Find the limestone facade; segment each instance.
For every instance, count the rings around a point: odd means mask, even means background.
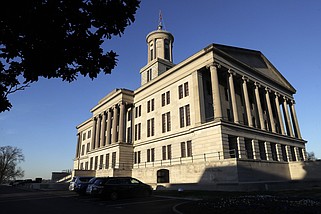
[[[160,27],[147,35],[148,64],[141,69],[141,87],[133,91],[126,89],[116,89],[102,99],[91,111],[94,116],[77,126],[78,138],[74,168],[74,174],[93,174],[97,176],[133,176],[147,183],[155,185],[192,184],[208,184],[292,180],[290,163],[306,160],[305,147],[306,141],[302,139],[297,114],[296,116],[294,95],[296,91],[291,85],[261,52],[247,49],[215,44],[208,46],[176,65],[172,62],[173,56],[172,52],[174,39],[173,35]]]

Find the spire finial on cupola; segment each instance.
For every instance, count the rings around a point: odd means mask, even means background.
[[[163,26],[163,24],[162,21],[163,23],[162,17],[162,13],[160,9],[159,14],[159,23],[157,28],[158,30],[162,30]]]

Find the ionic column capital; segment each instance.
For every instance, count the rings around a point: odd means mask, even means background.
[[[213,62],[209,63],[207,66],[206,64],[206,68],[214,67],[217,68],[221,68],[221,65],[219,63],[215,62]]]
[[[242,80],[245,82],[249,82],[249,78],[245,76],[242,76]]]
[[[265,87],[266,94],[267,93],[271,93],[271,89],[267,87]]]
[[[236,76],[236,72],[230,69],[228,69],[228,74],[234,76]]]
[[[261,86],[261,84],[257,82],[254,82],[255,87],[260,88]]]

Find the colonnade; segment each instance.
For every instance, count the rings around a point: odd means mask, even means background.
[[[125,120],[127,112],[126,111],[126,103],[119,103],[92,118],[93,127],[92,129],[93,135],[92,133],[91,150],[96,149],[114,143],[121,143],[126,141],[125,136],[126,121]]]
[[[267,124],[266,124],[262,107],[263,103],[267,108],[267,113],[270,124],[271,131],[274,133],[280,132],[280,134],[302,139],[296,114],[295,107],[295,103],[292,97],[289,97],[285,95],[282,96],[278,91],[272,91],[272,89],[243,75],[239,75],[231,69],[227,69],[228,83],[230,94],[231,109],[233,114],[233,122],[239,124],[240,122],[235,90],[235,77],[238,77],[238,80],[241,80],[241,84],[243,100],[245,105],[245,109],[247,124],[250,127],[254,127],[253,118],[249,96],[249,87],[254,87],[255,104],[257,109],[259,122],[259,128],[266,131],[268,130]],[[219,78],[218,70],[221,66],[213,63],[207,66],[210,71],[212,90],[213,107],[214,115],[214,120],[222,120],[223,118],[222,104],[220,95]],[[262,97],[261,88],[264,88],[265,97]],[[275,118],[273,115],[273,109],[276,109],[276,113]],[[274,97],[274,102],[271,102],[271,97]],[[277,129],[278,123],[280,130]],[[281,110],[280,105],[282,105],[282,113]],[[264,103],[260,102],[264,100]]]

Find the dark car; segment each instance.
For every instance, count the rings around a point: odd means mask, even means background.
[[[95,182],[92,186],[91,194],[97,196],[105,198],[110,198],[111,200],[115,200],[121,197],[132,197],[141,196],[146,197],[151,195],[152,193],[152,187],[134,178],[130,177],[109,177],[102,180],[96,181]]]
[[[84,194],[86,193],[86,189],[90,180],[90,179],[94,178],[91,176],[75,176],[70,183],[69,188],[70,191],[74,191],[78,193],[79,194]]]
[[[86,194],[91,195],[95,195],[96,188],[93,189],[94,184],[95,186],[98,185],[102,185],[100,184],[106,182],[106,179],[108,179],[108,177],[95,177],[91,179],[90,180],[87,186],[86,190]]]

